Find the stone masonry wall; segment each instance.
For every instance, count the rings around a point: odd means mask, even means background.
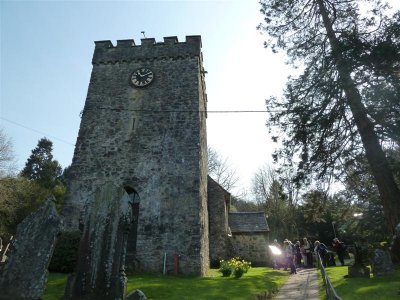
[[[210,253],[210,261],[212,267],[218,267],[220,259],[226,259],[231,258],[230,247],[230,243],[228,235],[229,231],[228,224],[228,207],[227,203],[230,203],[230,194],[225,190],[216,182],[210,177],[208,177],[208,196],[209,218]]]
[[[150,272],[162,272],[165,253],[167,271],[172,271],[174,254],[180,255],[179,273],[205,275],[209,264],[207,194],[207,157],[206,134],[206,99],[203,76],[200,36],[191,36],[183,43],[179,43],[176,37],[165,38],[163,43],[155,43],[154,39],[142,39],[142,46],[135,46],[133,40],[118,41],[116,48],[108,41],[97,42],[93,58],[93,68],[71,169],[71,178],[68,184],[63,214],[67,229],[77,228],[86,201],[94,191],[108,181],[135,191],[140,197],[137,237],[136,256],[143,270]],[[146,88],[134,88],[130,83],[131,73],[140,66],[150,68],[155,74],[153,82]]]
[[[266,266],[269,260],[268,255],[268,233],[234,233],[232,241],[236,256],[239,256],[247,261],[251,261],[253,266]]]

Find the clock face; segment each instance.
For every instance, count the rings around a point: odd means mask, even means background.
[[[132,84],[136,87],[145,87],[149,85],[153,80],[154,78],[154,74],[150,69],[143,67],[141,67],[133,72],[131,76],[131,80]]]

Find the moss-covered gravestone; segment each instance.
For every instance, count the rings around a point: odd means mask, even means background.
[[[390,254],[386,251],[382,249],[375,249],[372,254],[371,259],[372,273],[376,276],[385,276],[393,273],[394,271],[394,267],[391,260]]]
[[[93,299],[111,300],[124,299],[126,284],[126,278],[124,270],[126,246],[128,233],[131,223],[131,214],[130,198],[123,188],[118,188],[111,183],[107,183],[97,190],[90,200],[88,198],[83,226],[82,238],[80,242],[77,266],[75,272],[69,277],[65,292],[65,299],[72,299],[76,300],[81,299]]]
[[[366,260],[368,255],[368,251],[365,245],[355,243],[354,249],[354,253],[355,261],[353,265],[348,267],[348,277],[363,277],[370,278],[370,268],[366,266],[366,264],[365,260]]]
[[[27,217],[18,225],[14,243],[9,256],[7,264],[0,274],[0,300],[20,299],[41,299],[42,294],[46,286],[48,274],[47,270],[54,248],[57,236],[61,229],[61,220],[54,207],[53,198],[50,198],[37,210]]]

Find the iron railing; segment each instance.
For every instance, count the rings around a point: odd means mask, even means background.
[[[317,254],[317,267],[320,267],[321,274],[323,279],[323,285],[325,289],[327,298],[325,299],[330,300],[342,300],[342,298],[338,295],[333,286],[327,274],[324,266],[323,265],[322,260],[318,252]]]

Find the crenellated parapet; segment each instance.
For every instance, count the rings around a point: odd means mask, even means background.
[[[163,42],[156,42],[154,38],[147,38],[141,39],[141,45],[136,45],[134,39],[117,40],[117,44],[115,47],[112,42],[108,40],[95,42],[95,49],[92,62],[94,64],[104,64],[122,62],[127,62],[144,60],[165,59],[176,59],[188,57],[201,57],[201,36],[197,35],[192,36],[186,36],[185,42],[179,42],[177,36],[165,37]]]

